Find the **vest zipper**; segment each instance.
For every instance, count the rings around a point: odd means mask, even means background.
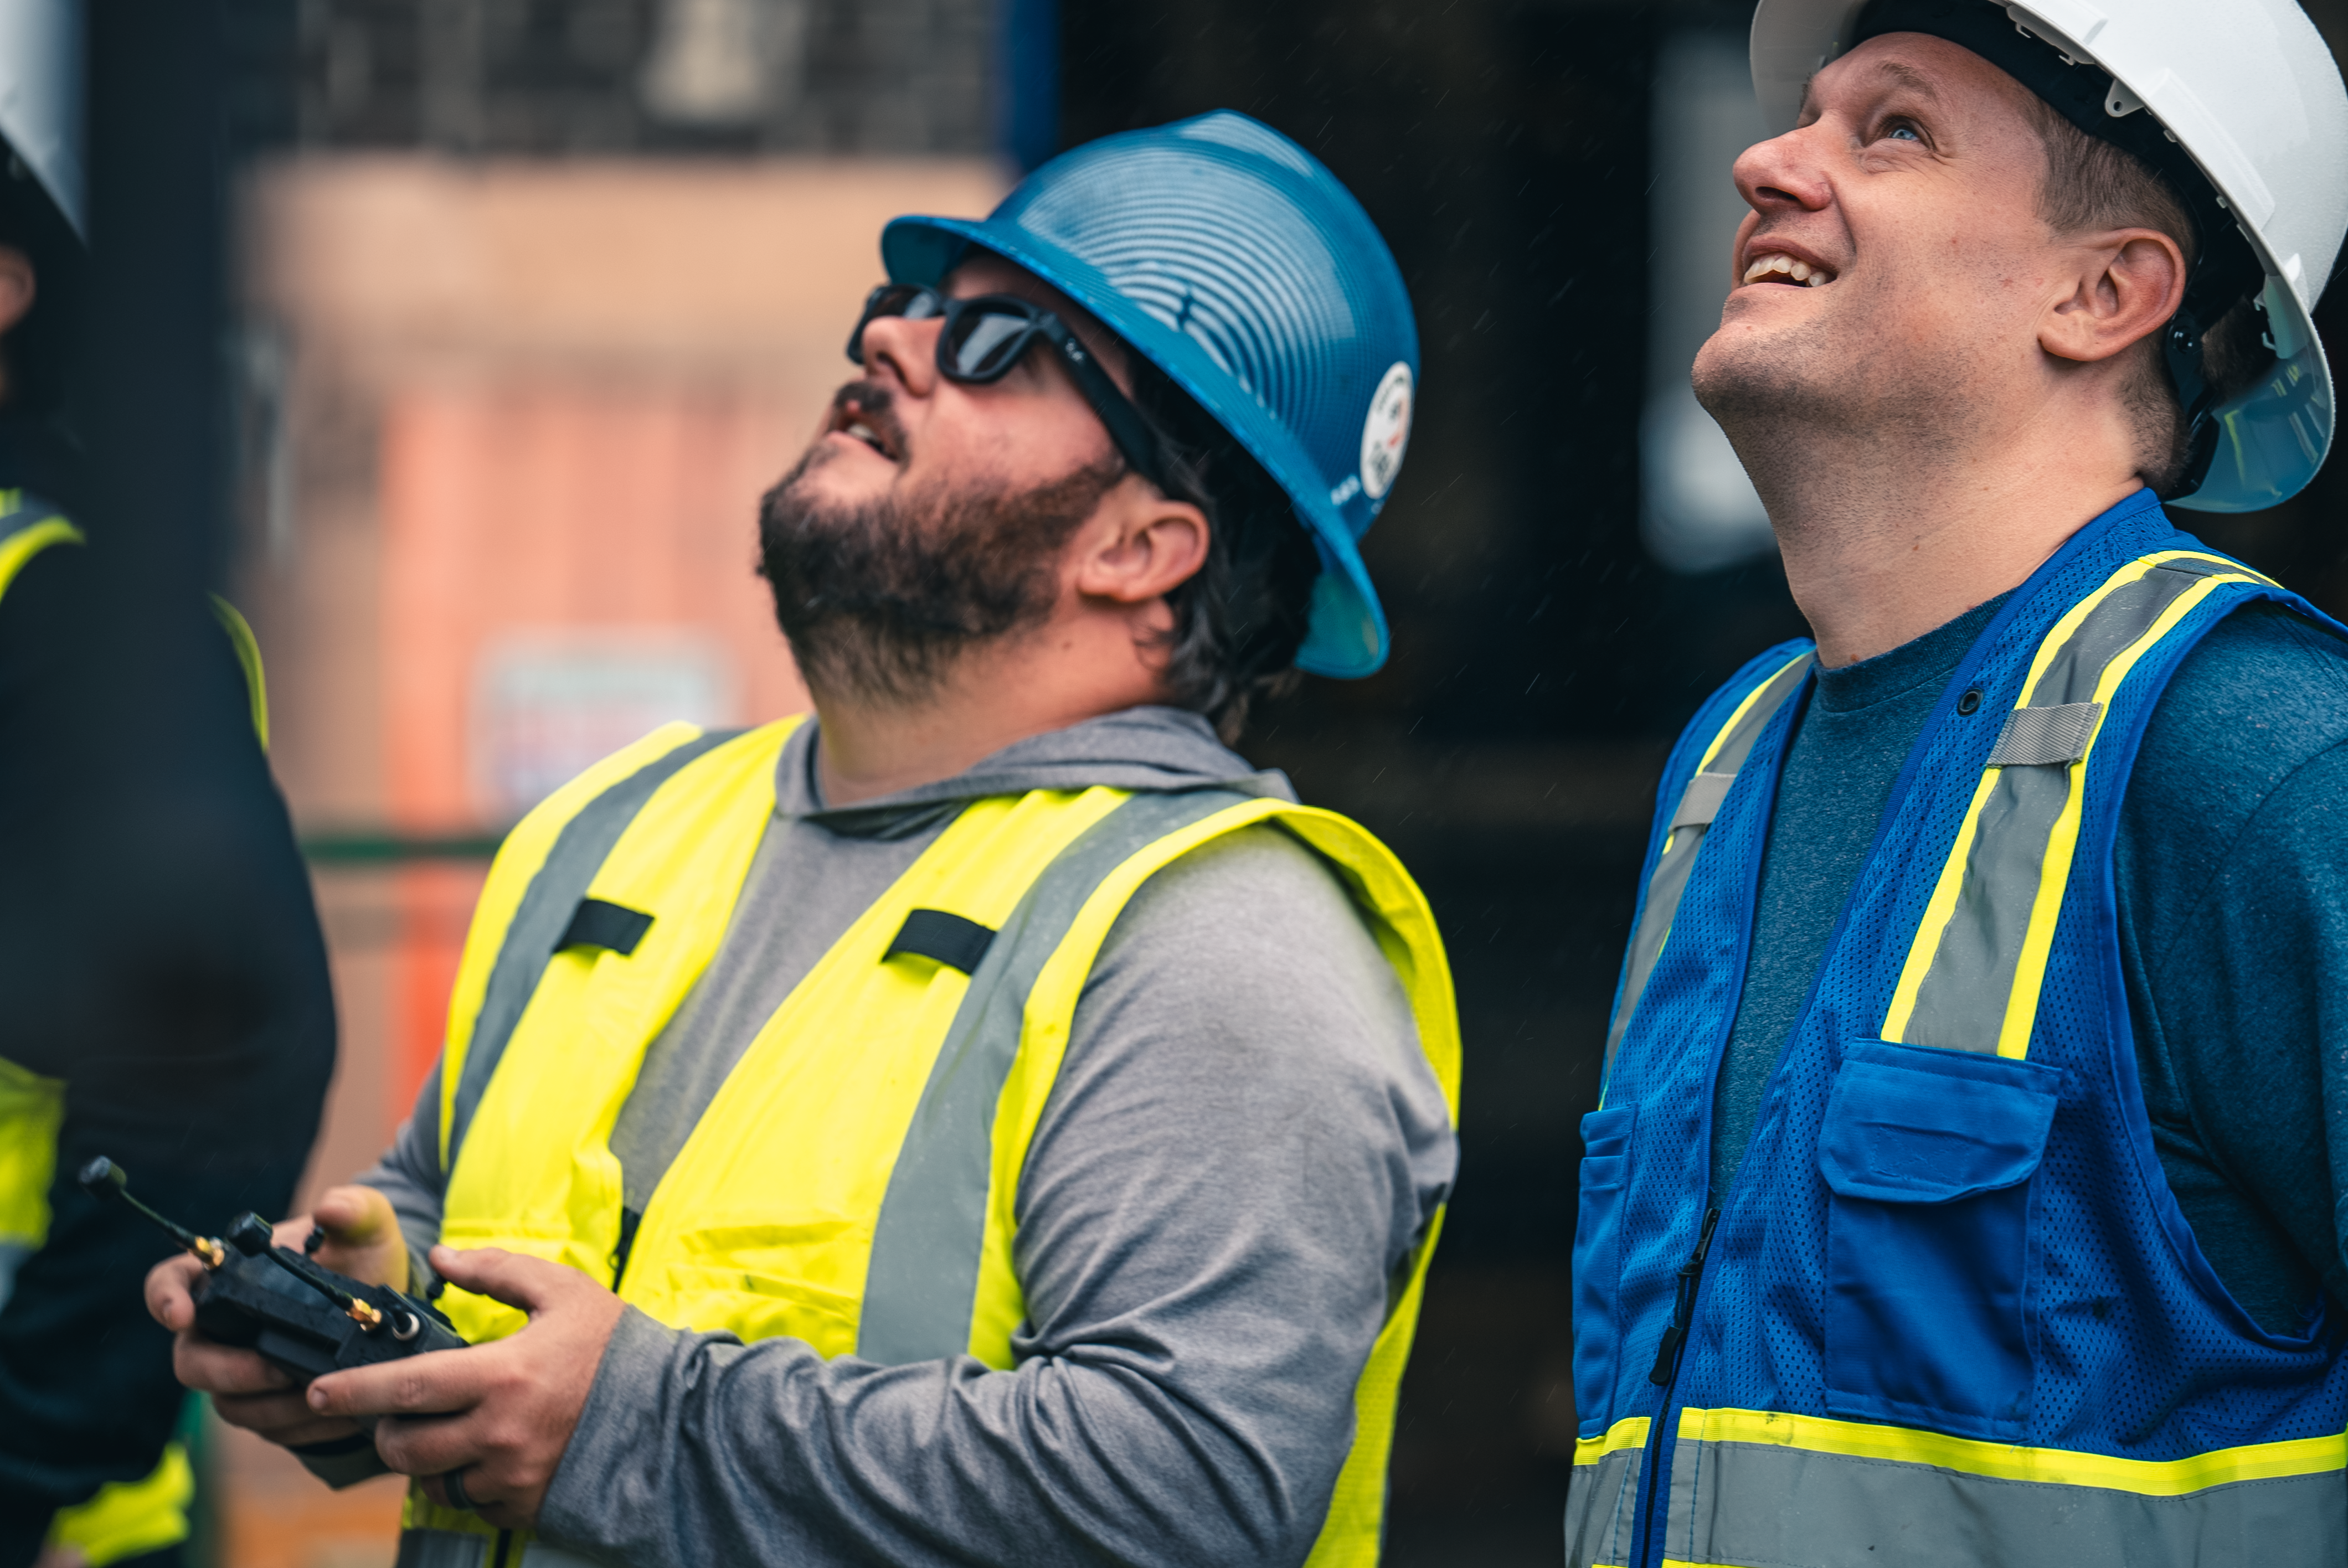
[[[623,1207],[621,1216],[618,1242],[610,1258],[613,1273],[611,1287],[616,1293],[623,1279],[642,1218],[640,1212]]]
[[[1714,1230],[1721,1213],[1719,1206],[1708,1207],[1703,1222],[1697,1244],[1688,1262],[1678,1270],[1673,1319],[1662,1338],[1649,1381],[1667,1389],[1673,1384],[1692,1317],[1695,1293]]]
[[[1662,1450],[1675,1393],[1675,1385],[1710,1243],[1722,1210],[1715,1205],[1707,1207],[1693,1253],[1677,1272],[1673,1317],[1662,1338],[1649,1380],[1663,1390],[1651,1429],[1643,1467],[1643,1500],[1634,1522],[1635,1548],[1632,1561],[1643,1564],[1650,1561],[1649,1544],[1656,1531],[1654,1517]]]

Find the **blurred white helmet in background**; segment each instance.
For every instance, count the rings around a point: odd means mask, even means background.
[[[0,0],[0,134],[26,173],[37,182],[79,238],[86,241],[82,54],[83,10],[81,0]]]

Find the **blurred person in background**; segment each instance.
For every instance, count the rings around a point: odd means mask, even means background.
[[[2348,95],[2317,31],[2290,0],[2151,0],[2110,9],[1963,0],[1762,0],[1751,36],[1756,87],[1780,134],[1743,154],[1733,288],[1693,378],[1766,500],[1793,593],[1817,634],[1759,657],[1699,712],[1669,765],[1583,1173],[1576,1264],[1578,1452],[1566,1529],[1570,1563],[2271,1564],[2348,1561],[2348,645],[2308,602],[2178,530],[2167,507],[2246,511],[2285,500],[2313,475],[2332,438],[2331,376],[2310,319],[2348,221]]]
[[[59,0],[0,0],[0,1568],[177,1564],[194,1485],[170,1339],[146,1320],[139,1284],[165,1244],[135,1214],[95,1203],[71,1178],[95,1154],[117,1157],[161,1201],[202,1225],[288,1203],[315,1132],[335,1046],[331,991],[307,878],[255,731],[265,723],[251,635],[232,609],[189,596],[187,640],[205,658],[201,702],[172,733],[141,735],[134,767],[91,734],[122,723],[117,663],[91,646],[112,586],[104,558],[78,524],[87,487],[64,407],[79,364],[86,255],[77,7]]]
[[[446,1051],[383,1164],[318,1204],[330,1263],[373,1279],[431,1288],[477,1348],[307,1387],[189,1331],[188,1267],[165,1264],[149,1284],[189,1382],[335,1482],[396,1469],[415,1476],[400,1563],[1351,1563],[1376,1559],[1396,1390],[1456,1156],[1457,1028],[1446,958],[1423,897],[1387,850],[1227,749],[1251,702],[1311,671],[1362,676],[1385,659],[1385,624],[1355,548],[1399,471],[1415,389],[1417,340],[1399,271],[1362,209],[1308,153],[1245,116],[1222,113],[1089,144],[1040,169],[985,221],[901,218],[882,236],[887,273],[849,340],[860,377],[839,389],[813,447],[763,502],[760,561],[816,712],[741,733],[664,729],[554,794],[506,841],[482,897],[455,993]]]

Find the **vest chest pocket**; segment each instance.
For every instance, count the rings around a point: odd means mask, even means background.
[[[1621,1105],[1589,1112],[1581,1122],[1586,1153],[1581,1162],[1577,1225],[1573,1249],[1574,1314],[1573,1335],[1573,1378],[1577,1417],[1581,1435],[1593,1436],[1605,1430],[1611,1416],[1622,1333],[1617,1319],[1622,1221],[1635,1105]]]
[[[1848,1045],[1829,1096],[1818,1144],[1818,1167],[1830,1190],[1824,1332],[1826,1405],[1835,1415],[2009,1440],[2020,1434],[2029,1403],[2033,1373],[2027,1319],[2034,1258],[2029,1223],[2033,1175],[2041,1162],[2058,1097],[2060,1072],[2020,1059],[1859,1040]]]

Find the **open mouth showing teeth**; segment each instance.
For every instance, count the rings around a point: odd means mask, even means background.
[[[1768,282],[1817,288],[1833,281],[1836,274],[1828,270],[1781,253],[1769,253],[1757,257],[1746,270],[1742,281],[1746,283]]]
[[[843,433],[863,443],[884,456],[892,456],[886,445],[879,435],[868,424],[859,421],[850,423],[843,428]]]

